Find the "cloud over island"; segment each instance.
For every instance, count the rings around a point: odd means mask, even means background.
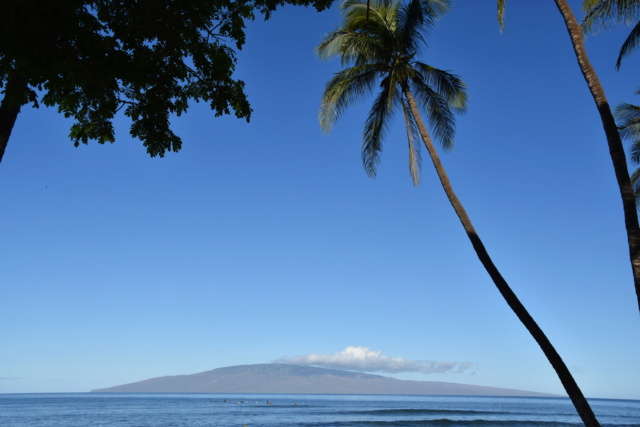
[[[400,357],[392,357],[382,354],[382,351],[374,351],[367,347],[349,346],[340,352],[329,355],[325,354],[313,354],[291,357],[281,357],[273,362],[278,363],[283,363],[301,365],[308,365],[334,369],[350,370],[366,372],[390,373],[411,372],[416,372],[424,374],[443,373],[461,373],[475,368],[475,364],[470,362],[435,361],[420,361],[410,360]]]

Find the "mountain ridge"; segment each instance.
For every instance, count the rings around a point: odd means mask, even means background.
[[[110,387],[91,390],[92,393],[113,393],[118,392],[141,393],[246,393],[267,394],[271,393],[294,394],[363,394],[446,395],[542,397],[557,396],[551,394],[520,390],[443,382],[401,380],[384,376],[348,371],[289,364],[271,363],[273,364],[239,365],[220,368],[193,374],[157,377],[131,383]]]

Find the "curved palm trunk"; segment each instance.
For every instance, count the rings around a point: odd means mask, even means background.
[[[444,190],[449,200],[461,222],[467,234],[478,257],[506,302],[534,338],[555,370],[584,424],[589,427],[600,426],[592,410],[564,362],[544,333],[511,289],[494,264],[472,224],[465,210],[454,192],[441,162],[420,115],[418,108],[409,88],[405,86],[403,91],[419,129],[422,138],[432,160]]]
[[[28,87],[26,82],[22,77],[13,75],[6,83],[5,95],[0,105],[0,162],[1,162],[11,133],[27,92]]]
[[[637,207],[629,175],[624,148],[612,113],[602,86],[594,69],[590,63],[584,45],[581,29],[571,9],[566,0],[554,0],[565,22],[579,66],[596,104],[608,142],[609,150],[622,200],[624,216],[637,300],[640,310],[640,227],[638,222]]]

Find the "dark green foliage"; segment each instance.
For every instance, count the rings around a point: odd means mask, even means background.
[[[255,19],[257,13],[266,17],[282,4],[313,5],[318,11],[327,8],[333,0],[165,0],[75,0],[53,1],[27,0],[0,0],[0,89],[4,94],[3,107],[18,107],[25,104],[57,106],[60,112],[75,120],[70,135],[76,145],[93,140],[103,143],[114,141],[113,117],[120,109],[132,120],[131,135],[142,140],[150,156],[162,156],[168,151],[179,151],[182,140],[170,130],[169,118],[171,114],[180,115],[187,110],[190,100],[207,102],[216,116],[232,114],[249,121],[251,109],[244,91],[244,82],[234,78],[237,49],[241,49],[245,41],[245,21]],[[6,91],[12,85],[19,89]]]

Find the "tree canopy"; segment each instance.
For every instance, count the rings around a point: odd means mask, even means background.
[[[234,77],[236,53],[245,43],[245,22],[261,15],[267,18],[279,6],[286,4],[313,6],[319,11],[329,7],[334,0],[169,0],[160,2],[151,0],[67,0],[63,2],[45,2],[34,0],[0,0],[0,90],[4,95],[0,109],[0,160],[21,106],[26,104],[56,106],[60,113],[75,120],[69,135],[76,145],[93,140],[102,143],[114,141],[113,117],[121,110],[131,119],[130,134],[141,140],[151,156],[162,156],[168,151],[179,151],[182,140],[170,129],[170,114],[180,115],[187,110],[190,100],[208,102],[215,116],[233,114],[248,121],[252,111],[244,90],[244,82]]]

